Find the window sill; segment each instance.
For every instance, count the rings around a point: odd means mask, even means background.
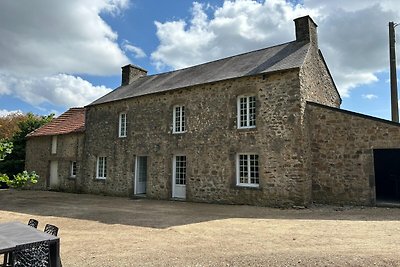
[[[260,190],[261,189],[259,185],[245,184],[236,184],[236,188],[243,189],[258,190]]]
[[[256,126],[251,126],[253,127],[237,127],[238,130],[247,130],[256,129]]]
[[[68,178],[68,179],[73,180],[77,179],[76,178],[76,176],[71,176],[69,177]]]
[[[187,132],[188,131],[185,131],[181,132],[172,132],[172,134],[183,134]]]
[[[95,180],[100,181],[105,181],[106,179],[107,178],[100,177],[96,177]]]

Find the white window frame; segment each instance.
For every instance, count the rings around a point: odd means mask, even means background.
[[[119,114],[119,137],[126,137],[127,135],[127,113],[124,112]]]
[[[237,128],[240,129],[244,129],[255,128],[256,126],[256,96],[254,95],[242,95],[237,97]],[[241,99],[245,100],[245,107],[246,108],[242,109],[241,104]],[[243,115],[245,117],[242,119]],[[253,106],[250,105],[252,104]]]
[[[182,133],[186,132],[186,115],[185,106],[183,105],[175,105],[173,108],[173,133]],[[177,109],[179,109],[179,115],[178,113]]]
[[[56,154],[57,152],[57,135],[53,136],[52,137],[52,141],[51,150],[51,154]]]
[[[107,157],[105,157],[99,156],[98,158],[97,156],[96,173],[96,179],[106,179],[107,175]]]
[[[77,169],[77,162],[75,161],[71,161],[70,166],[70,176],[71,178],[75,178],[76,177]]]
[[[259,187],[259,180],[260,182],[259,171],[260,168],[259,163],[259,158],[258,154],[252,153],[238,153],[236,157],[236,184],[237,186],[248,187]],[[243,167],[246,167],[244,171],[246,174],[244,177],[246,181],[246,182],[241,181],[241,160],[241,156],[245,157],[244,162],[247,164]],[[256,165],[252,166],[251,162],[252,158],[253,157],[254,162],[256,159]],[[258,182],[252,182],[252,181],[253,176],[257,181]],[[252,167],[254,167],[253,171]]]
[[[177,185],[186,185],[187,181],[187,159],[186,155],[175,155],[173,159],[173,171],[174,183]],[[184,163],[184,166],[181,166],[182,163]],[[179,181],[179,183],[176,182]]]

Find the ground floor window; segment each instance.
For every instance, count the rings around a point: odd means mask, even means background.
[[[106,179],[107,173],[107,158],[105,157],[98,157],[97,160],[97,167],[96,178],[99,179]]]
[[[70,176],[71,178],[75,178],[76,177],[77,169],[77,162],[75,161],[71,161],[70,166]]]
[[[256,154],[238,154],[237,157],[237,185],[240,186],[258,187],[259,185],[259,164],[258,155]]]

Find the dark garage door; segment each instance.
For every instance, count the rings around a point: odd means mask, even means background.
[[[387,201],[400,202],[400,149],[375,149],[374,152],[375,183],[376,189],[376,201]]]

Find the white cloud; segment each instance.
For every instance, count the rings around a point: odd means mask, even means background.
[[[282,0],[270,0],[263,3],[259,1],[245,0],[238,0],[234,2],[225,1],[221,7],[213,7],[213,17],[209,18],[205,12],[206,6],[194,1],[192,12],[192,17],[189,22],[182,20],[162,22],[155,22],[160,43],[157,49],[151,56],[154,63],[159,69],[168,68],[181,68],[211,60],[272,45],[290,40],[293,35],[293,18],[314,12],[298,5],[294,6]]]
[[[160,43],[157,49],[151,55],[154,65],[161,70],[181,68],[235,54],[294,40],[294,24],[292,20],[297,17],[308,14],[318,23],[319,45],[325,57],[338,88],[343,97],[349,96],[352,89],[361,85],[368,84],[378,81],[376,74],[388,68],[387,35],[387,25],[389,21],[400,21],[400,13],[395,11],[400,9],[400,1],[394,0],[381,1],[377,0],[366,1],[362,0],[349,1],[345,0],[332,1],[304,0],[302,5],[293,5],[293,1],[277,0],[260,1],[246,0],[230,1],[226,0],[221,7],[212,7],[212,15],[207,15],[207,6],[194,2],[192,10],[192,17],[187,20],[180,20],[161,22],[155,22]]]
[[[22,114],[24,113],[20,110],[11,110],[11,111],[4,109],[0,109],[0,117],[5,117],[9,115],[18,114]]]
[[[116,16],[129,7],[129,0],[70,0],[66,1],[38,0],[34,1],[26,0],[1,0],[0,8],[0,95],[13,95],[26,102],[35,105],[39,108],[41,104],[49,102],[64,109],[70,106],[80,106],[88,103],[110,90],[103,87],[96,87],[76,76],[81,74],[98,75],[106,75],[119,74],[121,66],[128,64],[129,60],[117,43],[118,34],[101,18],[100,14],[105,13]]]
[[[2,0],[0,4],[0,72],[4,74],[45,75],[64,73],[77,74],[82,73],[98,75],[108,75],[118,73],[121,66],[129,61],[117,44],[117,35],[98,14],[102,12],[115,12],[127,6],[127,0],[72,0],[66,1],[38,0],[34,1],[26,0]]]
[[[10,76],[6,77],[0,75],[0,79],[8,81],[7,86],[8,92],[12,92],[12,94],[25,102],[37,107],[46,103],[50,103],[54,105],[63,107],[82,106],[86,105],[105,94],[110,92],[111,89],[101,86],[95,86],[79,77],[65,74],[56,74],[58,75],[46,76],[38,78]]]
[[[124,40],[122,44],[122,46],[124,50],[132,53],[135,58],[143,58],[147,57],[146,53],[140,48],[131,44],[129,41],[125,40]]]
[[[373,94],[362,94],[362,98],[365,99],[372,100],[378,98],[378,96]]]

